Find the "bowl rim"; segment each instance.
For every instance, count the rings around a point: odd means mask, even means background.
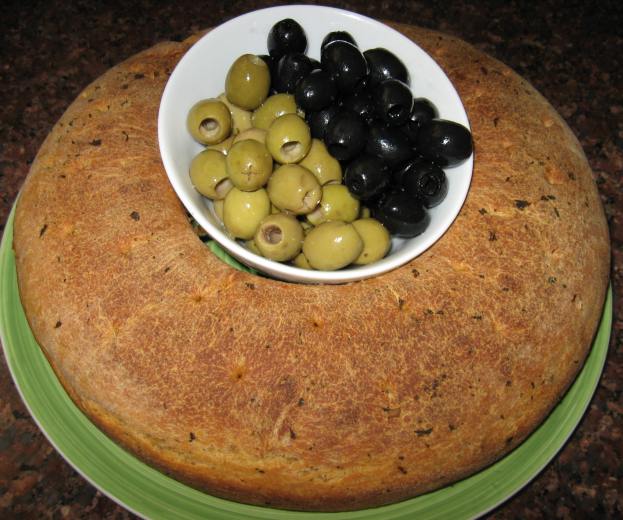
[[[335,7],[297,4],[277,6],[254,10],[230,19],[212,29],[192,44],[180,59],[171,73],[161,97],[158,115],[158,142],[161,159],[170,182],[184,207],[212,238],[236,259],[268,276],[287,281],[302,283],[326,283],[331,284],[352,282],[380,275],[400,267],[410,262],[425,252],[449,230],[464,204],[470,189],[473,172],[474,153],[459,165],[467,167],[464,193],[459,193],[455,204],[445,215],[446,223],[435,228],[424,232],[420,239],[421,243],[415,252],[399,251],[373,263],[361,266],[348,267],[333,271],[309,270],[267,259],[253,252],[230,237],[221,229],[212,223],[200,212],[194,210],[195,204],[190,202],[187,198],[170,150],[166,145],[166,131],[169,115],[166,109],[171,100],[176,78],[176,71],[182,70],[186,62],[192,60],[194,54],[201,52],[205,42],[236,25],[249,21],[259,14],[268,15],[274,14],[276,21],[280,18],[293,17],[292,11],[323,11],[348,17],[356,21],[382,28],[404,43],[415,46],[431,61],[430,65],[438,70],[447,81],[447,88],[455,99],[456,107],[463,115],[462,124],[471,130],[467,113],[462,101],[453,83],[435,59],[415,42],[399,31],[381,21],[358,13]]]

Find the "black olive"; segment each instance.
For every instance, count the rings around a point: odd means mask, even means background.
[[[332,118],[340,111],[340,108],[335,105],[330,105],[330,106],[322,110],[315,112],[306,112],[306,120],[310,128],[312,137],[319,139],[324,140],[327,127]]]
[[[321,63],[317,60],[313,58],[309,57],[310,62],[312,66],[312,70],[321,69]]]
[[[345,41],[354,45],[357,47],[356,41],[354,39],[348,32],[344,31],[335,31],[327,34],[323,40],[321,44],[321,50],[330,43],[334,41]]]
[[[260,55],[259,57],[266,63],[269,68],[270,74],[271,72],[271,78],[274,77],[276,70],[277,62],[278,60],[269,55]]]
[[[427,98],[416,98],[414,100],[410,115],[406,123],[402,128],[414,145],[417,141],[417,135],[421,125],[439,116],[436,108]]]
[[[334,81],[328,73],[321,69],[317,69],[312,71],[309,75],[301,80],[298,84],[295,91],[295,99],[298,106],[306,111],[317,111],[325,108],[335,101],[337,93]]]
[[[335,79],[338,90],[343,93],[348,93],[352,92],[367,74],[367,65],[365,59],[357,47],[350,43],[338,40],[330,43],[323,48],[321,54],[321,63],[323,68],[332,75]]]
[[[271,29],[268,35],[267,44],[269,54],[277,59],[286,54],[291,53],[305,53],[307,46],[307,39],[304,30],[295,20],[288,18],[277,22]]]
[[[413,103],[413,97],[410,89],[406,84],[399,80],[393,78],[383,81],[374,88],[373,93],[373,97],[377,114],[383,121],[392,126],[398,126],[406,123],[410,115]]]
[[[280,58],[277,66],[276,75],[273,79],[273,86],[278,93],[294,93],[297,85],[300,81],[311,73],[312,69],[312,65],[309,59],[306,55],[298,53],[289,53]]]
[[[386,164],[380,158],[365,154],[352,160],[345,170],[344,179],[344,183],[354,197],[364,201],[372,199],[381,193],[386,187],[390,180],[389,170]]]
[[[441,203],[447,194],[448,190],[448,185],[447,178],[444,171],[436,164],[428,160],[421,158],[417,158],[409,161],[394,173],[393,177],[397,184],[414,197],[421,199],[426,208],[431,208]]]
[[[371,121],[374,117],[375,109],[371,93],[366,90],[357,89],[356,91],[351,94],[344,97],[341,101],[340,105],[343,109],[352,111],[360,116],[367,122]]]
[[[366,145],[366,152],[382,159],[391,167],[395,167],[411,158],[414,154],[408,139],[406,135],[397,127],[389,127],[379,120],[375,120],[369,124]]]
[[[384,80],[392,78],[397,79],[408,85],[409,85],[409,74],[407,69],[403,62],[396,56],[385,48],[375,48],[367,50],[363,53],[368,65],[369,70],[370,84],[375,85],[380,83]]]
[[[332,156],[340,161],[347,161],[355,157],[363,148],[366,142],[366,126],[364,121],[357,115],[348,111],[339,111],[330,121],[327,127],[324,139],[327,149]]]
[[[274,82],[276,77],[277,61],[272,56],[268,55],[258,55],[267,65],[270,71],[271,83],[269,94],[270,95],[276,94],[277,92],[274,87]]]
[[[457,123],[450,121],[438,119],[434,119],[421,125],[416,144],[419,153],[423,156],[442,166],[453,166],[458,164],[468,158],[472,153],[473,148],[471,134],[467,128]]]
[[[383,194],[378,201],[372,208],[372,216],[381,222],[388,230],[393,235],[404,238],[410,238],[418,235],[425,231],[430,221],[430,216],[424,207],[421,200],[413,197],[405,191],[398,189],[394,189]]]

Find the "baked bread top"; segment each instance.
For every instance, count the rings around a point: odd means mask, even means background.
[[[193,41],[160,44],[111,69],[83,91],[62,117],[41,147],[18,200],[14,227],[14,245],[21,298],[33,332],[67,392],[92,421],[137,456],[177,478],[210,493],[235,500],[295,509],[326,510],[358,509],[396,501],[443,486],[488,465],[515,447],[542,421],[572,381],[583,363],[601,314],[609,268],[609,245],[605,218],[588,163],[577,140],[546,100],[509,68],[458,39],[423,29],[396,25],[435,58],[456,86],[468,113],[474,139],[475,161],[471,190],[459,217],[440,241],[410,264],[373,279],[338,286],[314,286],[285,283],[236,270],[217,259],[195,235],[164,171],[157,147],[157,115],[160,97],[171,70]]]

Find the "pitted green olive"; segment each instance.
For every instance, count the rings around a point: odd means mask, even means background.
[[[268,129],[266,140],[266,144],[269,151],[275,160],[282,164],[296,163],[303,159],[308,152],[311,146],[311,135],[309,127],[302,118],[294,114],[286,114],[274,120]]]
[[[319,182],[323,186],[328,183],[341,183],[342,179],[342,169],[339,161],[329,154],[323,142],[318,139],[312,139],[312,143],[309,151],[305,157],[301,160],[299,164],[307,168],[315,175]]]
[[[225,84],[225,93],[229,101],[235,105],[246,110],[253,110],[263,103],[269,92],[271,78],[269,69],[265,62],[257,56],[250,54],[246,54],[239,57],[232,65],[227,74]]]
[[[268,97],[253,113],[251,117],[251,121],[254,127],[267,130],[272,122],[279,117],[288,114],[297,114],[298,112],[294,96],[290,94],[280,93]]]
[[[223,221],[223,213],[224,199],[213,200],[213,206],[214,212],[221,222]]]
[[[230,148],[233,143],[234,136],[230,135],[229,137],[219,143],[205,147],[208,149],[217,151],[226,156]]]
[[[256,243],[254,239],[250,239],[250,240],[245,241],[245,246],[252,252],[258,255],[258,256],[262,256],[262,254],[258,248]]]
[[[363,240],[364,247],[361,253],[354,263],[358,265],[363,265],[375,262],[385,257],[391,246],[391,238],[387,229],[378,221],[372,218],[365,218],[363,219],[355,220],[352,224],[355,229]]]
[[[270,210],[270,201],[265,189],[261,189],[250,192],[242,191],[234,187],[228,194],[224,200],[223,215],[223,221],[227,230],[233,237],[247,240],[253,237],[262,219],[268,215]]]
[[[303,252],[309,263],[314,269],[330,271],[342,268],[350,264],[359,257],[363,248],[363,241],[352,224],[339,221],[330,221],[321,224],[309,232],[303,243]]]
[[[303,229],[298,220],[294,216],[282,213],[270,215],[264,218],[260,224],[254,236],[254,241],[263,256],[269,259],[282,262],[294,258],[301,250],[303,239]]]
[[[360,207],[360,202],[354,198],[346,186],[339,184],[329,184],[324,186],[321,200],[319,206],[312,212],[308,214],[307,218],[312,224],[317,225],[327,221],[336,220],[347,222],[351,222],[358,218]]]
[[[273,168],[273,161],[271,156],[263,144],[255,140],[247,139],[233,144],[226,158],[227,175],[235,187],[243,191],[253,191],[258,189],[265,185],[271,175]]]
[[[252,113],[251,111],[245,110],[235,105],[228,100],[226,95],[223,93],[217,97],[221,101],[228,107],[231,115],[232,123],[232,133],[237,134],[246,130],[252,127],[251,119]]]
[[[300,252],[292,261],[295,266],[303,269],[307,269],[309,270],[313,269],[302,252]]]
[[[289,164],[278,167],[273,173],[269,179],[267,186],[268,194],[272,203],[281,210],[296,214],[305,214],[314,210],[319,203],[322,193],[322,189],[319,184],[314,175],[305,168],[295,164]]]
[[[232,144],[243,140],[250,139],[257,141],[265,145],[266,139],[266,131],[261,129],[253,128],[248,128],[235,136],[233,139]]]
[[[190,110],[187,117],[187,128],[193,138],[201,144],[208,145],[219,143],[228,137],[231,131],[231,116],[229,110],[225,104],[216,99],[205,99],[196,103]]]
[[[191,181],[196,190],[204,196],[213,199],[223,199],[233,186],[227,174],[226,161],[225,156],[221,153],[215,150],[211,150],[205,149],[194,157],[191,163],[190,172]]]

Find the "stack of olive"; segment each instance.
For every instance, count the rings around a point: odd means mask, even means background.
[[[224,94],[214,99],[204,99],[192,107],[187,118],[187,127],[192,136],[207,147],[193,158],[190,168],[191,181],[200,194],[212,200],[216,212],[232,238],[246,241],[247,248],[275,261],[291,261],[299,267],[326,270],[338,269],[351,264],[366,264],[381,259],[390,249],[390,235],[378,221],[368,218],[360,203],[342,183],[342,169],[340,163],[328,153],[322,141],[313,139],[303,113],[297,106],[293,95],[286,93],[269,94],[270,76],[266,63],[255,55],[243,55],[234,62],[227,75]]]
[[[386,226],[393,235],[408,238],[421,234],[429,223],[428,209],[440,204],[447,194],[448,184],[443,167],[458,165],[472,154],[472,139],[468,129],[454,122],[439,119],[436,107],[427,99],[412,97],[408,69],[399,58],[385,48],[373,48],[361,53],[354,38],[347,31],[330,32],[321,43],[320,63],[306,56],[307,40],[303,28],[293,19],[285,19],[274,25],[268,36],[269,56],[262,56],[271,69],[272,87],[275,91],[293,93],[298,106],[304,110],[313,136],[323,140],[330,154],[339,160],[344,169],[344,182],[354,196],[371,208],[372,214]]]
[[[367,264],[383,258],[391,248],[390,233],[404,238],[422,233],[430,221],[426,209],[441,203],[447,191],[447,181],[442,166],[454,165],[471,155],[471,135],[463,126],[436,118],[436,109],[428,100],[412,98],[406,66],[386,49],[374,49],[361,53],[349,33],[333,31],[323,40],[320,63],[306,56],[307,41],[304,31],[295,20],[284,19],[273,26],[268,36],[268,55],[243,54],[233,64],[226,75],[225,92],[217,98],[202,100],[191,107],[186,124],[192,136],[207,147],[192,160],[189,176],[198,192],[213,200],[215,211],[232,237],[246,241],[247,248],[270,259],[291,262],[300,267],[327,270],[339,269],[351,264]]]

